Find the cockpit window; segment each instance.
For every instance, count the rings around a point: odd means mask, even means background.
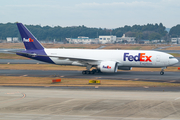
[[[174,59],[176,57],[169,57],[169,59]]]

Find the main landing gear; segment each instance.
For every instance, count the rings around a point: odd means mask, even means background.
[[[82,74],[91,74],[100,73],[100,70],[96,69],[91,70],[93,71],[87,71],[89,70],[82,71]]]
[[[164,69],[166,69],[166,67],[165,67],[161,68],[161,70],[160,75],[164,75]]]
[[[86,68],[88,70],[82,71],[82,74],[91,74],[100,73],[101,72],[96,66],[96,69],[90,70],[93,66],[88,64],[87,63]]]
[[[161,70],[160,75],[164,75],[164,71],[162,71]]]

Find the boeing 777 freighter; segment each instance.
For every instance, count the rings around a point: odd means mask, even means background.
[[[18,28],[23,42],[25,46],[26,50],[21,51],[17,51],[16,54],[22,56],[41,61],[54,64],[61,65],[65,65],[84,66],[88,70],[82,71],[82,74],[93,74],[97,72],[115,73],[118,69],[123,70],[131,70],[133,66],[134,67],[158,68],[162,68],[160,74],[163,75],[164,73],[164,69],[166,69],[168,65],[169,66],[176,64],[178,61],[175,57],[169,54],[162,52],[146,50],[108,50],[86,49],[50,49],[44,48],[28,29],[21,23],[17,23]],[[91,69],[92,67],[97,68],[92,70]]]

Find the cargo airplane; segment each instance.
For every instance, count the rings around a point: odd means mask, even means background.
[[[164,69],[165,69],[169,66],[171,66],[179,62],[175,57],[169,54],[162,52],[146,50],[108,50],[86,49],[50,49],[44,48],[28,29],[21,23],[17,23],[18,28],[24,44],[26,49],[22,51],[16,51],[15,53],[18,55],[45,62],[54,64],[59,65],[63,65],[84,66],[88,70],[82,71],[82,74],[93,74],[99,72],[112,73],[116,73],[118,69],[123,70],[131,70],[133,66],[134,67],[158,68],[162,68],[160,74],[163,75],[164,73]],[[91,69],[92,67],[97,68],[92,70]]]

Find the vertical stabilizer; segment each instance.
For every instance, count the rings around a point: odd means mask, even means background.
[[[41,50],[45,48],[39,43],[39,42],[27,28],[21,23],[17,23],[18,28],[23,42],[25,46],[26,50]]]

